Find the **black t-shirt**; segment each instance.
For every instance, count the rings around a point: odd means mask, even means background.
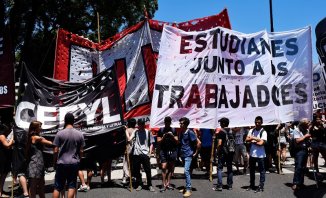
[[[325,128],[321,127],[317,128],[318,127],[314,127],[311,131],[311,135],[313,143],[314,142],[325,142],[326,133]]]
[[[160,143],[160,149],[164,151],[172,151],[177,150],[177,144],[175,140],[174,141],[174,136],[177,136],[176,130],[174,128],[170,127],[162,127],[164,128],[160,128],[160,129],[157,136],[162,138],[161,142]],[[168,132],[172,132],[172,134],[169,134],[165,136],[164,135],[165,134],[170,133]],[[164,138],[162,137],[164,136]]]
[[[218,154],[221,154],[221,152],[225,152],[226,142],[226,136],[227,134],[229,138],[235,139],[235,138],[231,130],[229,129],[231,128],[224,128],[218,133],[217,138],[218,140],[222,140],[221,149],[220,149]]]

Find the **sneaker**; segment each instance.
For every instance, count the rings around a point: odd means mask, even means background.
[[[255,193],[262,192],[264,191],[264,188],[262,187],[258,187],[255,191]]]
[[[222,191],[222,186],[217,186],[215,187],[211,188],[215,191]]]
[[[91,188],[87,185],[80,185],[79,189],[78,187],[78,192],[86,192]]]
[[[165,192],[166,190],[165,186],[164,188],[163,186],[160,190],[161,193]]]
[[[181,189],[180,188],[179,193],[185,193],[185,189]]]
[[[174,190],[174,187],[173,186],[169,184],[169,185],[166,186],[166,189],[170,190]]]
[[[250,191],[253,190],[253,187],[249,186],[246,190],[246,191]]]
[[[232,185],[228,185],[228,190],[232,190],[232,188],[233,190]]]
[[[291,187],[293,191],[295,191],[299,189],[299,187],[298,186],[294,184],[295,185],[291,185],[293,186]]]
[[[183,197],[190,197],[192,193],[190,192],[192,191],[187,190],[183,195]]]
[[[155,192],[155,190],[153,186],[149,186],[149,191],[151,192]]]
[[[126,177],[123,177],[122,182],[122,184],[127,184],[127,180]]]
[[[141,191],[142,190],[142,186],[138,186],[136,189],[136,191]]]
[[[268,170],[264,173],[269,174],[270,174],[270,171]]]

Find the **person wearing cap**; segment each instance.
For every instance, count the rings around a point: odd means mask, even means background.
[[[136,191],[138,191],[142,190],[143,186],[142,185],[142,179],[140,171],[141,169],[141,165],[142,165],[146,174],[147,182],[147,184],[149,191],[154,192],[156,191],[152,185],[151,171],[150,160],[150,155],[152,152],[154,140],[150,131],[146,129],[145,128],[145,121],[141,119],[137,119],[138,128],[134,133],[135,139],[134,146],[133,159],[133,163],[134,175],[136,179],[136,187],[137,185]]]
[[[53,198],[59,198],[60,192],[64,190],[65,184],[67,185],[68,189],[68,198],[72,198],[75,196],[77,183],[78,167],[79,167],[80,159],[83,155],[83,148],[85,145],[84,135],[73,127],[74,121],[74,117],[72,113],[67,113],[64,118],[64,129],[58,132],[55,137],[53,142],[54,148],[54,164],[56,164],[56,170],[54,188],[53,194]]]
[[[192,193],[191,190],[192,190],[191,181],[191,171],[190,171],[192,159],[198,155],[201,145],[201,143],[193,130],[188,128],[188,127],[190,123],[189,119],[185,117],[183,117],[179,119],[180,128],[181,132],[180,137],[180,154],[182,159],[184,163],[184,171],[186,182],[186,188],[179,191],[183,192],[183,196],[186,197],[190,197]]]
[[[172,185],[170,183],[171,179],[171,175],[174,169],[175,161],[177,160],[178,138],[177,134],[175,129],[171,127],[171,123],[172,121],[171,117],[167,116],[169,117],[165,117],[164,122],[165,126],[159,130],[157,137],[157,139],[160,149],[160,153],[159,153],[161,161],[162,169],[162,187],[159,192],[163,192],[167,189],[174,189]]]
[[[256,163],[258,163],[258,167],[260,174],[260,181],[259,186],[255,191],[255,193],[264,191],[265,173],[264,159],[266,156],[264,145],[267,141],[267,134],[265,130],[264,130],[262,126],[263,122],[263,118],[261,116],[257,116],[255,119],[255,128],[254,128],[249,131],[245,141],[251,143],[250,150],[249,166],[250,172],[250,185],[247,189],[247,191],[253,190],[255,187],[255,173]]]
[[[213,190],[218,191],[222,191],[222,181],[223,167],[226,162],[227,170],[227,180],[228,190],[232,190],[233,180],[232,161],[233,163],[234,152],[228,151],[227,146],[227,139],[232,139],[234,142],[234,136],[230,128],[228,128],[229,123],[229,119],[224,117],[218,120],[220,124],[221,128],[221,130],[219,134],[218,132],[217,139],[217,153],[218,157],[217,174],[218,179],[217,186],[213,188]]]

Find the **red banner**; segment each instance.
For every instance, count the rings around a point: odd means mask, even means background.
[[[15,94],[14,75],[14,64],[13,66],[14,59],[10,38],[9,32],[6,27],[6,29],[0,34],[0,87],[0,108],[5,108],[14,106],[15,102]]]
[[[99,44],[93,42],[85,38],[61,29],[58,34],[55,62],[54,79],[67,80],[73,82],[81,82],[91,78],[103,70],[114,66],[116,70],[118,81],[123,114],[125,119],[132,117],[147,117],[150,113],[150,109],[156,72],[156,63],[162,30],[164,24],[171,24],[186,31],[204,30],[219,26],[231,29],[231,27],[227,11],[225,8],[221,13],[215,15],[180,23],[173,24],[154,20],[145,20],[113,36]]]

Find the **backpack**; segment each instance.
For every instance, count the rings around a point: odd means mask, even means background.
[[[269,149],[269,146],[267,141],[265,140],[264,139],[264,144],[263,145],[265,149],[265,153],[267,153]],[[261,128],[260,132],[259,130],[259,135],[258,133],[260,140],[262,137],[263,132],[267,132],[266,133],[267,135],[268,137],[268,135],[267,131],[264,130],[264,128]],[[252,143],[251,142],[246,143],[249,144],[248,152],[249,150],[250,152],[251,146]]]
[[[226,134],[226,138],[225,140],[226,142],[224,144],[223,149],[224,147],[224,151],[226,154],[230,153],[234,153],[235,151],[236,144],[235,141],[234,134],[233,136],[232,132],[229,131],[229,132],[223,129],[221,130]]]
[[[291,157],[295,157],[296,153],[301,150],[310,147],[306,145],[310,145],[309,144],[309,142],[308,142],[305,140],[304,139],[306,146],[305,147],[300,144],[297,143],[295,138],[293,137],[292,137],[289,142],[289,147],[288,149]],[[295,130],[297,130],[296,128]]]
[[[289,148],[288,149],[291,157],[294,157],[297,151],[296,144],[295,146],[296,142],[294,141],[296,141],[293,137],[289,142]]]

